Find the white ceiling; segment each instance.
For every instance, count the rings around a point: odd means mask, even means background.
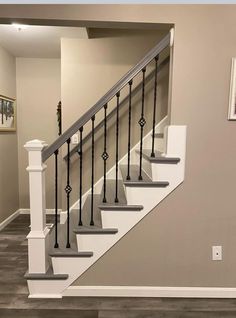
[[[60,58],[60,40],[62,37],[71,38],[88,38],[88,36],[86,28],[74,27],[67,27],[45,26],[29,26],[25,29],[18,30],[15,26],[11,25],[0,25],[0,45],[6,49],[10,53],[14,56],[19,57],[25,57],[52,58]]]

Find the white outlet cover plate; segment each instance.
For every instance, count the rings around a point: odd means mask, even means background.
[[[212,246],[212,260],[217,261],[223,260],[222,259],[222,246]]]
[[[72,144],[78,144],[79,142],[78,134],[74,134],[72,137],[71,142],[72,140]]]

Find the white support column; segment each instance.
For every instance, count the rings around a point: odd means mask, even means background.
[[[28,255],[29,273],[46,273],[48,266],[48,236],[49,230],[46,226],[46,217],[45,194],[45,173],[46,165],[42,161],[42,150],[48,145],[44,142],[39,140],[33,140],[26,143],[24,147],[28,152],[28,160],[29,164],[26,170],[29,172],[30,205],[30,214],[31,230],[28,236]]]

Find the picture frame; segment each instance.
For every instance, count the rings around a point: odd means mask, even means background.
[[[7,132],[16,131],[16,99],[12,98],[2,95],[0,95],[0,132]]]
[[[229,101],[228,116],[228,120],[236,120],[236,57],[234,57],[233,59],[232,57],[231,68],[231,73],[230,88]]]

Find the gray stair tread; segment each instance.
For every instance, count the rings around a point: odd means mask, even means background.
[[[151,157],[151,150],[147,149],[143,150],[143,156],[151,162],[162,163],[170,163],[174,164],[179,162],[181,158],[175,157],[162,156],[162,153],[158,151],[155,151],[155,157]],[[138,149],[137,152],[139,153]]]
[[[98,207],[100,203],[101,198],[100,194],[94,194],[93,203],[94,208],[93,211],[93,215],[94,225],[101,228],[102,226],[101,213],[99,208]],[[82,220],[83,226],[90,226],[91,210],[91,194],[89,194],[86,199],[82,209]],[[78,216],[77,217],[77,222],[72,224],[78,224]],[[79,211],[77,208],[77,216],[78,214],[79,216]]]
[[[141,205],[129,205],[113,204],[114,205],[110,204],[103,204],[98,207],[103,210],[107,210],[122,211],[122,210],[127,211],[139,211],[143,209],[143,206]]]
[[[105,204],[119,205],[126,205],[127,203],[124,186],[122,180],[118,180],[118,196],[119,202],[117,203],[113,202],[115,201],[115,189],[116,185],[115,180],[109,179],[107,179],[106,182],[106,197],[107,203]],[[104,204],[106,203],[103,203],[103,190],[102,188],[101,197],[101,198],[99,206]]]
[[[143,181],[139,181],[138,176],[139,178],[139,166],[137,165],[130,165],[130,174],[131,180],[129,181],[126,180],[127,174],[127,165],[120,165],[120,168],[124,183],[125,185],[127,181],[128,182],[134,181],[143,182],[152,182],[151,178],[143,171],[142,170]]]
[[[52,268],[50,267],[48,271],[44,274],[37,273],[33,274],[32,273],[28,273],[28,270],[24,276],[27,280],[66,280],[68,278],[68,274],[54,274]]]
[[[58,253],[58,250],[60,249],[61,254],[62,253],[72,253],[78,251],[77,248],[77,242],[75,233],[72,232],[74,231],[70,231],[70,242],[71,248],[67,249],[66,247],[67,233],[67,222],[64,223],[66,224],[57,224],[58,237],[57,241],[59,245],[59,248],[59,249],[54,249],[55,237],[55,224],[54,226],[50,232],[50,241],[49,254],[52,254],[56,252]],[[78,215],[76,210],[72,210],[70,214],[70,224],[77,224],[78,222]]]
[[[143,171],[142,170],[142,175],[143,179],[141,180],[139,180],[139,166],[137,165],[131,165],[130,168],[130,175],[131,179],[130,180],[126,180],[127,172],[127,165],[120,165],[120,167],[125,186],[144,187],[165,187],[169,185],[169,182],[165,181],[152,181],[150,177]]]
[[[155,133],[155,138],[164,138],[164,133]]]
[[[73,230],[77,234],[116,234],[118,231],[118,229],[114,228],[102,228],[94,227],[90,226],[92,227],[79,227]]]
[[[161,188],[165,187],[169,185],[169,182],[165,181],[152,181],[148,182],[144,181],[134,181],[130,180],[132,181],[124,181],[124,183],[126,186],[139,187],[157,187]]]
[[[93,256],[93,252],[89,252],[85,251],[86,252],[80,252],[69,249],[67,250],[69,251],[57,249],[53,249],[55,250],[49,254],[52,257],[79,257],[83,258],[87,257],[91,257]]]

